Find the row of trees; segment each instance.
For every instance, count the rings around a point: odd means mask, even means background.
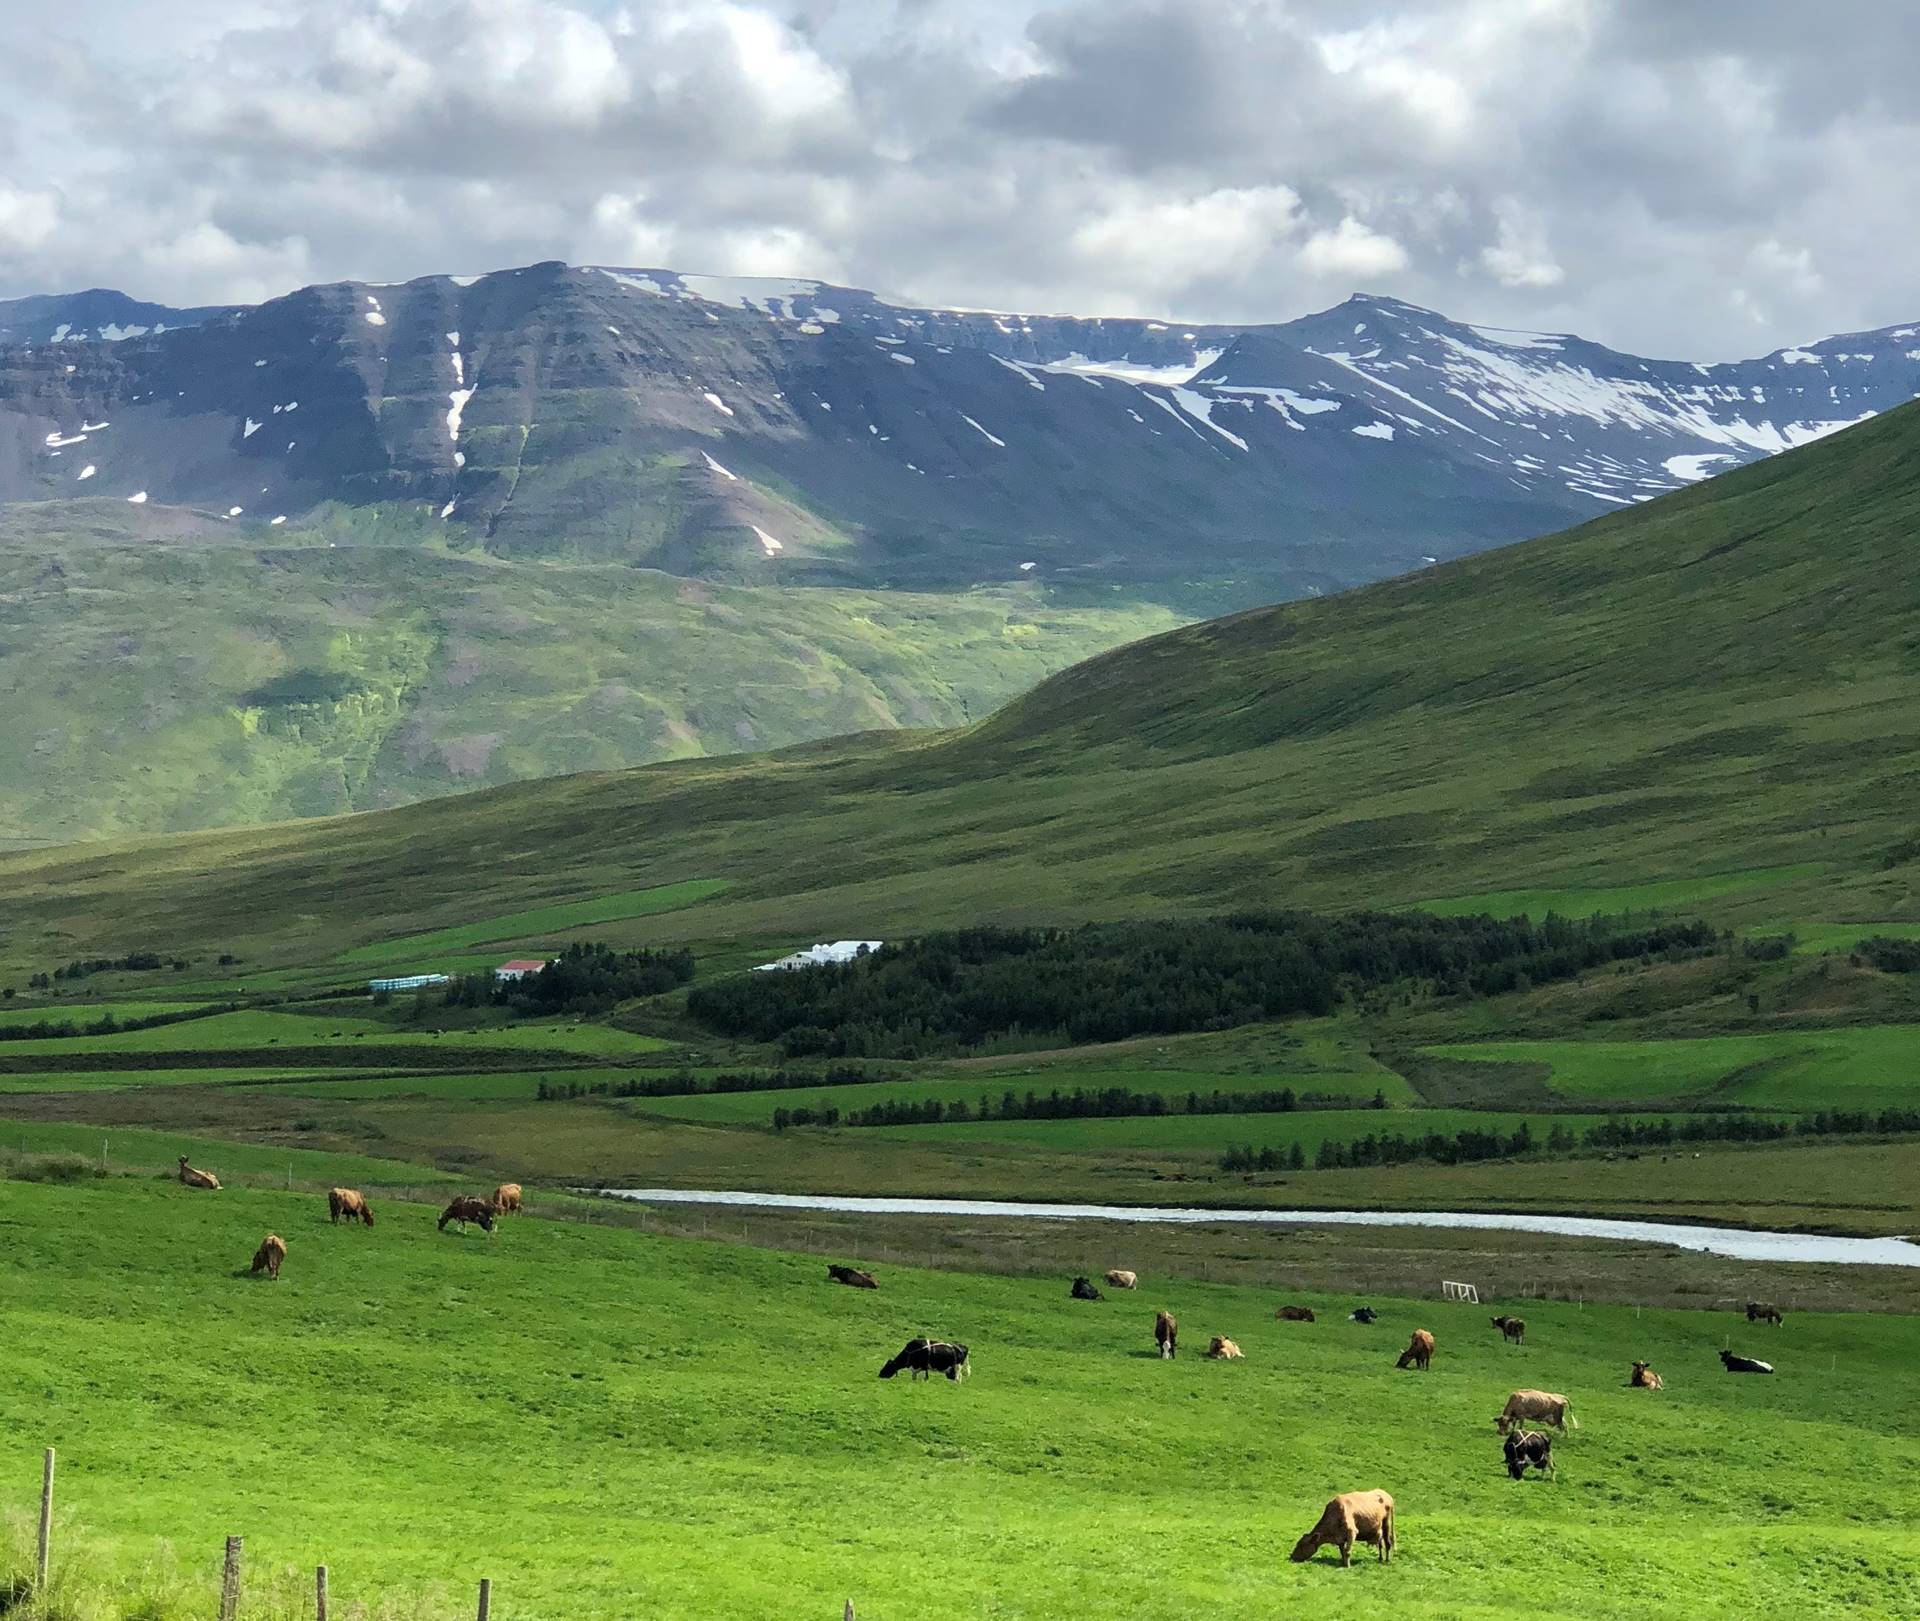
[[[1412,984],[1442,995],[1490,995],[1578,974],[1606,962],[1691,955],[1713,949],[1719,939],[1705,923],[1444,918],[1417,913],[1316,914],[1288,911],[1242,913],[1219,917],[1091,924],[1069,929],[971,928],[895,943],[850,962],[736,976],[694,989],[687,1005],[694,1018],[725,1034],[781,1044],[788,1056],[916,1058],[1018,1036],[1079,1043],[1212,1029],[1331,1010],[1342,1000],[1374,988]]]
[[[47,1018],[28,1023],[0,1025],[0,1041],[70,1038],[80,1036],[97,1036],[155,1028],[240,1010],[240,1003],[205,1004],[189,1009],[128,1018],[118,1018],[109,1009],[93,1020],[77,1020],[70,1018]]]
[[[440,1006],[471,1008],[498,1005],[528,1016],[605,1013],[627,1000],[659,994],[690,982],[695,969],[695,957],[687,948],[618,950],[600,942],[575,942],[537,971],[515,980],[499,981],[490,973],[456,976],[437,991]],[[431,992],[418,1005],[431,1008]]]
[[[853,1127],[914,1126],[961,1122],[1273,1113],[1304,1109],[1353,1107],[1351,1098],[1321,1094],[1297,1094],[1291,1087],[1274,1090],[1187,1092],[1184,1096],[1111,1087],[1019,1095],[1008,1089],[997,1102],[984,1092],[975,1106],[962,1099],[927,1098],[886,1101],[839,1115],[835,1123]],[[819,1122],[796,1117],[805,1111],[777,1109],[772,1119],[776,1129]],[[1385,1093],[1377,1092],[1369,1107],[1386,1108]]]
[[[29,977],[29,987],[37,989],[50,989],[54,983],[84,979],[95,974],[113,971],[153,971],[168,966],[168,960],[151,951],[139,951],[117,958],[76,959],[47,972],[38,972]],[[177,971],[184,971],[188,965],[183,959],[172,959],[171,966]]]
[[[1852,953],[1883,972],[1913,973],[1920,972],[1920,940],[1905,939],[1883,936],[1877,936],[1860,940]]]
[[[591,1097],[635,1098],[768,1091],[856,1084],[876,1079],[870,1072],[847,1066],[837,1066],[820,1071],[725,1072],[701,1078],[688,1071],[592,1082],[539,1080],[536,1095],[538,1101],[553,1101]]]

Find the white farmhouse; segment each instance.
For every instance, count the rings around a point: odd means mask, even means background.
[[[884,942],[876,940],[844,940],[828,943],[821,943],[766,964],[756,965],[753,972],[784,971],[814,966],[849,962],[862,955],[878,950]]]

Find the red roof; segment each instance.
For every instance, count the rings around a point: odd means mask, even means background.
[[[506,971],[535,972],[544,968],[547,964],[546,960],[517,959],[502,963],[497,971]]]

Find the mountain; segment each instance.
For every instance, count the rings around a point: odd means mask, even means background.
[[[1102,654],[1045,682],[979,726],[945,734],[875,734],[773,754],[571,776],[333,821],[0,857],[0,931],[12,955],[196,943],[305,962],[373,938],[683,879],[723,878],[727,892],[645,925],[655,939],[860,939],[969,920],[1063,918],[1268,903],[1395,904],[1524,888],[1603,886],[1617,897],[1708,895],[1721,917],[1763,923],[1920,917],[1920,740],[1911,723],[1920,706],[1920,407],[1907,407],[1812,445],[1552,537],[1472,557],[1330,599],[1253,610]]]
[[[1297,322],[1246,328],[917,308],[827,284],[544,264],[485,276],[310,287],[276,301],[118,340],[0,344],[0,569],[9,599],[0,656],[34,696],[0,717],[0,839],[60,839],[367,808],[532,775],[806,740],[849,728],[964,722],[1073,659],[1186,618],[1330,592],[1562,527],[1829,432],[1920,390],[1917,329],[1856,335],[1725,367],[1642,360],[1569,337],[1471,327],[1393,300],[1361,297]],[[876,616],[875,592],[909,598]]]
[[[91,341],[116,342],[200,324],[230,311],[228,306],[181,309],[137,300],[115,290],[97,288],[72,294],[38,295],[0,301],[0,344],[40,345]]]

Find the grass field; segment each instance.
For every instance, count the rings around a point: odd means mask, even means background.
[[[1765,1336],[1724,1315],[1527,1304],[1529,1347],[1506,1351],[1478,1311],[1388,1300],[1372,1330],[1343,1322],[1344,1298],[1316,1297],[1317,1325],[1273,1323],[1276,1290],[1151,1279],[1139,1297],[1091,1307],[1067,1300],[1064,1284],[890,1268],[877,1295],[831,1288],[815,1259],[521,1218],[492,1240],[434,1233],[431,1209],[383,1203],[375,1230],[330,1229],[316,1197],[237,1188],[201,1197],[170,1183],[113,1180],[63,1187],[0,1182],[10,1353],[0,1370],[22,1479],[52,1443],[90,1574],[119,1573],[132,1591],[163,1538],[181,1563],[146,1615],[201,1614],[223,1535],[243,1531],[256,1572],[330,1564],[335,1598],[392,1613],[445,1613],[481,1574],[494,1579],[496,1609],[535,1619],[609,1613],[735,1618],[836,1616],[848,1595],[871,1617],[1162,1617],[1170,1607],[1237,1614],[1458,1616],[1506,1609],[1518,1546],[1558,1616],[1900,1612],[1920,1606],[1920,1517],[1899,1484],[1919,1462],[1920,1403],[1904,1373],[1920,1353],[1920,1324],[1905,1318],[1797,1315]],[[1392,1566],[1290,1565],[1284,1555],[1331,1491],[1378,1484],[1397,1496],[1400,1546]],[[1557,1445],[1559,1480],[1508,1482],[1489,1417],[1519,1383],[1567,1391],[1583,1428]],[[909,1334],[926,1328],[970,1343],[976,1372],[966,1385],[877,1383],[873,1371]],[[1431,1374],[1396,1373],[1392,1357],[1415,1322],[1435,1328],[1442,1347]],[[290,1259],[278,1285],[238,1276],[264,1230],[286,1234]],[[1713,1358],[1729,1337],[1781,1366],[1774,1380],[1727,1380]],[[1179,1314],[1187,1354],[1167,1365],[1148,1354],[1154,1307]],[[1631,1357],[1649,1358],[1669,1380],[1659,1396],[1621,1389]],[[1216,1365],[1195,1354],[1210,1332],[1232,1333],[1247,1360]]]
[[[1418,909],[1442,916],[1486,914],[1498,917],[1525,915],[1538,920],[1550,915],[1571,918],[1628,913],[1698,910],[1706,903],[1791,881],[1816,877],[1823,869],[1819,863],[1803,863],[1657,882],[1599,887],[1484,891],[1476,894],[1447,896],[1416,902]]]

